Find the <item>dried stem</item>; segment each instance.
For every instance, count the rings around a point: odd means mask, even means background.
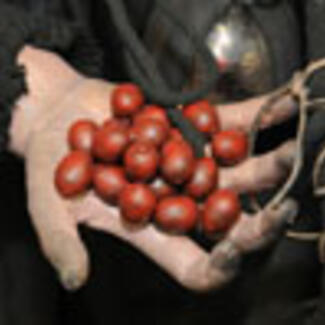
[[[261,107],[260,111],[255,120],[250,135],[250,155],[252,156],[254,152],[256,140],[258,135],[264,114],[272,110],[275,104],[279,102],[283,97],[289,94],[296,100],[299,110],[299,121],[297,133],[297,142],[293,167],[287,180],[279,190],[267,204],[262,209],[275,209],[286,197],[296,181],[299,174],[303,166],[304,158],[304,144],[306,132],[307,118],[308,109],[324,109],[325,98],[321,98],[313,100],[309,100],[309,89],[307,85],[310,78],[317,72],[325,68],[325,59],[321,59],[321,60],[313,62],[303,71],[296,73],[292,80],[272,94],[265,104]],[[325,186],[322,187],[318,186],[318,181],[321,168],[325,160],[325,148],[320,153],[315,165],[313,173],[314,177],[314,187],[316,195],[325,195]]]

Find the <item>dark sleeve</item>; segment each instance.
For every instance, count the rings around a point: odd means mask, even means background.
[[[126,4],[130,18],[134,26],[140,35],[141,36],[145,29],[148,19],[149,16],[152,11],[154,2],[153,0],[126,0]]]
[[[1,91],[0,100],[0,150],[5,150],[8,139],[7,132],[11,117],[11,108],[17,98],[28,90],[24,80],[24,72],[23,67],[18,66],[16,62],[17,55],[22,47],[26,44],[53,51],[61,55],[82,72],[86,74],[95,76],[100,74],[102,61],[101,52],[84,24],[77,21],[69,21],[60,15],[56,15],[54,10],[47,13],[38,9],[39,7],[35,5],[27,9],[26,2],[24,6],[18,4],[9,4],[2,0],[0,0],[0,40],[1,44],[0,53],[0,87]]]
[[[123,44],[119,36],[116,26],[114,26],[106,0],[97,0],[92,2],[90,22],[90,27],[104,50],[104,68],[105,74],[111,81],[120,82],[130,79],[124,60],[123,49]],[[127,12],[130,22],[137,32],[141,39],[145,29],[155,1],[153,0],[122,0]]]

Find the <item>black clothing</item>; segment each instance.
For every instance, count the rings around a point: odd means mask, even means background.
[[[89,324],[98,325],[110,323],[117,324],[184,324],[188,325],[205,324],[273,324],[314,325],[324,321],[324,312],[321,306],[323,269],[318,263],[316,245],[297,242],[283,238],[270,250],[250,256],[243,266],[243,273],[224,290],[201,296],[187,292],[174,283],[150,261],[131,248],[111,237],[84,230],[83,234],[92,256],[93,273],[89,284],[77,294],[71,295],[63,292],[56,282],[53,271],[49,269],[38,251],[31,228],[26,224],[28,216],[26,210],[15,202],[24,202],[22,165],[7,154],[0,161],[0,188],[5,188],[0,205],[0,210],[4,212],[0,234],[0,325]],[[10,43],[17,50],[23,43],[35,40],[37,45],[56,51],[83,72],[117,81],[128,80],[128,74],[122,59],[122,44],[111,21],[109,12],[103,0],[90,1],[80,0],[0,0],[0,61],[1,108],[7,108],[15,96],[24,89],[21,75],[15,76],[20,82],[9,82],[12,78],[3,71],[4,63],[14,67],[14,54],[6,43]],[[278,1],[276,6],[254,8],[254,13],[268,40],[274,57],[274,88],[286,81],[294,70],[312,59],[325,55],[325,43],[322,39],[321,30],[325,28],[325,1],[313,0],[303,1],[285,1]],[[140,36],[144,35],[151,14],[155,15],[154,1],[125,0],[132,21]],[[320,212],[308,195],[310,188],[304,188],[300,191],[302,208],[312,217],[297,223],[296,229],[312,230],[320,228]],[[24,34],[21,27],[29,25],[35,14],[39,17],[40,30],[44,30],[51,42],[37,41],[39,33],[35,27],[32,39]],[[325,81],[321,73],[313,82],[313,92],[318,95],[324,93]],[[186,2],[189,12],[181,12],[189,21],[199,19],[200,8],[190,11],[189,0],[177,0]],[[49,33],[47,29],[49,18],[57,27],[49,27],[50,31],[64,30],[63,36]],[[190,2],[208,5],[227,1],[195,0]],[[19,23],[4,23],[16,17],[20,19]],[[7,79],[7,89],[2,86],[4,82],[2,78]],[[92,53],[83,51],[88,48],[93,49]],[[81,34],[86,42],[79,42]],[[311,303],[319,297],[319,304]],[[314,144],[312,131],[310,143]]]

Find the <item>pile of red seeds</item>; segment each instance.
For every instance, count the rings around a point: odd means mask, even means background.
[[[60,163],[56,171],[55,180],[56,186],[61,195],[70,198],[84,193],[92,187],[101,199],[111,205],[117,205],[120,209],[122,218],[131,223],[143,224],[152,221],[161,229],[173,233],[187,233],[198,227],[210,235],[228,231],[237,220],[241,212],[240,203],[236,193],[231,190],[218,190],[218,165],[232,166],[240,162],[246,157],[248,144],[246,135],[240,131],[232,130],[221,131],[216,109],[206,99],[183,108],[183,115],[192,122],[195,127],[210,138],[214,157],[195,158],[192,148],[185,140],[180,132],[171,126],[164,109],[155,105],[145,105],[144,93],[134,84],[123,84],[115,89],[112,95],[112,106],[115,117],[98,126],[90,120],[79,120],[72,125],[68,133],[68,140],[71,151]]]

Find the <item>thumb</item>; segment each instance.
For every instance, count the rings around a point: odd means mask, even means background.
[[[29,149],[28,159],[26,159],[27,184],[28,196],[28,206],[32,221],[39,238],[40,245],[45,255],[57,271],[60,279],[64,287],[69,290],[75,290],[80,288],[87,280],[89,273],[89,258],[85,247],[78,233],[77,220],[68,210],[68,202],[59,195],[56,189],[53,181],[53,177],[56,164],[53,160],[53,156],[47,152],[42,153],[31,145]]]
[[[43,253],[56,270],[60,281],[65,289],[72,291],[76,290],[83,286],[87,280],[89,275],[89,258],[86,250],[78,235],[72,233],[66,229],[54,229],[49,226],[37,226],[37,222],[34,221],[38,219],[34,214],[33,219],[39,237],[40,243]]]

